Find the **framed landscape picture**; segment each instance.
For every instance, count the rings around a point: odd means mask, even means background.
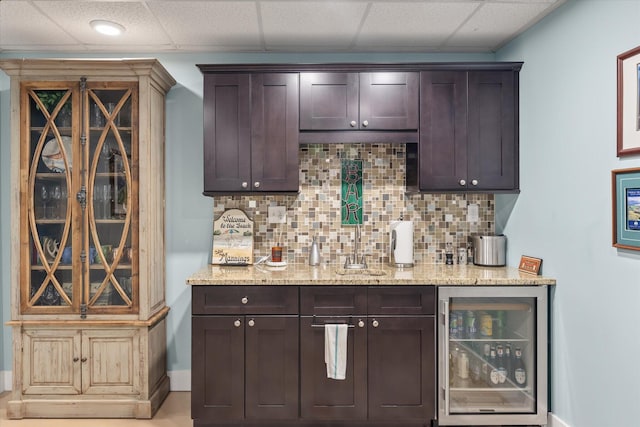
[[[619,55],[617,58],[617,155],[618,157],[640,153],[640,46]]]
[[[640,251],[640,168],[613,170],[612,175],[613,229],[613,246],[619,248],[635,250]]]

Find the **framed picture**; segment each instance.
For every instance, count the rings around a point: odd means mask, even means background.
[[[627,155],[640,154],[640,87],[639,83],[640,75],[640,46],[619,55],[617,58],[617,156],[619,157]]]
[[[613,234],[613,246],[619,248],[635,250],[640,251],[640,168],[612,170]]]

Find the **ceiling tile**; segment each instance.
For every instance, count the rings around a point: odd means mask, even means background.
[[[519,3],[493,3],[485,3],[456,33],[448,42],[446,46],[466,46],[470,47],[477,46],[486,46],[492,49],[498,48],[516,36],[538,20],[547,9],[554,6],[549,2],[529,2],[525,4]]]
[[[389,47],[426,47],[437,48],[479,7],[477,2],[385,2],[373,3],[356,43],[358,47],[370,46]]]
[[[348,48],[354,39],[367,6],[366,2],[301,1],[264,1],[260,2],[263,30],[267,48],[274,48],[288,46],[308,47],[312,49],[325,48]]]
[[[53,21],[38,11],[30,2],[18,1],[6,1],[0,1],[0,47],[4,48],[8,45],[15,46],[44,45],[72,45],[78,42],[62,29]]]
[[[156,46],[168,45],[171,41],[160,27],[153,16],[141,2],[124,1],[120,2],[68,1],[37,1],[33,3],[45,14],[55,21],[68,33],[83,44],[92,46],[108,45],[126,47],[147,45]],[[102,19],[116,22],[124,26],[126,30],[121,36],[113,37],[102,35],[94,31],[89,24],[93,19]]]
[[[156,16],[176,44],[183,46],[187,45],[192,47],[205,46],[247,47],[253,49],[261,49],[257,10],[255,2],[229,1],[212,2],[196,1],[161,1],[159,2],[148,2],[149,8]]]

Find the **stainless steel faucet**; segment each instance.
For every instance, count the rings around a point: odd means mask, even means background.
[[[365,255],[361,256],[360,262],[358,262],[359,254],[359,248],[361,240],[361,231],[360,224],[356,224],[356,225],[353,254],[353,259],[349,256],[347,256],[344,266],[345,269],[367,269],[368,267],[366,263]]]

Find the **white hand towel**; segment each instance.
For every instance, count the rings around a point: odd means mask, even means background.
[[[346,375],[347,349],[347,345],[348,325],[344,324],[325,324],[325,361],[327,368],[327,377],[331,379],[344,380]]]

